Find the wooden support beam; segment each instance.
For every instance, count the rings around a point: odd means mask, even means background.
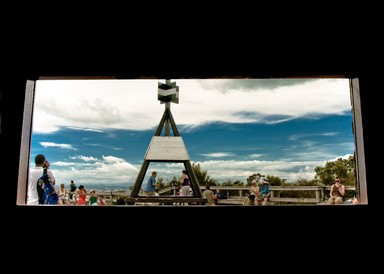
[[[190,180],[192,189],[194,194],[194,196],[201,197],[202,197],[202,192],[198,181],[196,176],[194,172],[191,164],[189,160],[184,162],[185,169],[186,169]]]
[[[149,161],[145,160],[144,161],[137,177],[134,185],[130,195],[132,197],[136,197],[139,193],[141,186],[147,170],[149,166]]]

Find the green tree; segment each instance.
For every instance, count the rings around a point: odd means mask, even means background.
[[[280,186],[285,184],[287,179],[283,179],[279,177],[270,175],[269,174],[266,178],[269,180],[270,184],[271,185],[276,186]]]
[[[176,176],[174,176],[171,181],[168,182],[167,186],[170,187],[175,187],[180,188],[181,186],[180,180],[178,180]]]
[[[249,176],[246,180],[247,181],[246,184],[248,186],[250,186],[253,180],[256,180],[257,177],[260,178],[263,176],[259,173],[255,173],[257,174],[253,174]]]
[[[244,186],[244,183],[238,180],[237,180],[233,182],[233,185],[236,186]]]
[[[222,182],[221,185],[224,186],[233,186],[233,181],[231,179],[227,179],[227,180]]]
[[[269,175],[266,176],[259,173],[258,173],[250,175],[246,180],[247,180],[246,186],[250,186],[252,181],[257,177],[262,178],[264,177],[268,179],[270,184],[270,185],[279,186],[285,184],[285,183],[287,179],[283,179],[279,177],[275,176]],[[259,182],[260,184],[260,181]]]
[[[162,189],[165,188],[164,178],[160,177],[159,177],[156,182],[158,186],[156,187],[160,190]]]
[[[209,177],[208,175],[208,171],[206,170],[202,170],[199,164],[192,163],[192,167],[199,183],[199,185],[205,186],[207,185],[214,186],[218,185],[218,184],[217,180],[214,179]]]
[[[300,179],[299,179],[294,183],[300,186],[311,186],[318,185],[318,181],[316,180],[309,180],[302,178]]]
[[[354,156],[350,155],[348,159],[339,158],[335,161],[327,161],[323,167],[319,166],[315,168],[316,175],[315,176],[315,180],[319,180],[323,185],[329,185],[333,184],[335,178],[338,177],[340,178],[342,183],[346,185],[356,185],[355,161]]]

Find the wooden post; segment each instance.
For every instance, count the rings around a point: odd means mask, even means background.
[[[178,103],[178,88],[175,83],[171,83],[167,78],[165,87],[163,84],[159,83],[159,92],[158,97],[161,102],[165,104],[165,109],[161,120],[144,157],[144,161],[130,195],[129,204],[139,199],[131,199],[134,198],[138,198],[139,191],[145,175],[151,161],[160,162],[176,162],[183,163],[188,173],[191,183],[192,189],[196,198],[202,198],[202,192],[199,183],[192,167],[188,153],[182,138],[178,131],[170,109],[170,102]],[[170,136],[171,127],[175,136]],[[164,136],[160,136],[163,128],[164,127]],[[174,195],[176,195],[176,189],[174,189]]]
[[[149,161],[145,160],[144,161],[140,170],[137,178],[134,185],[132,190],[131,193],[130,197],[134,197],[138,196],[139,191],[147,170],[149,166]]]

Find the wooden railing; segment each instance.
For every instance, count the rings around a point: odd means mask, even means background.
[[[330,190],[330,186],[270,186],[271,195],[270,198],[270,202],[276,204],[285,204],[289,203],[294,204],[319,204],[324,202]],[[220,189],[220,193],[224,194],[226,198],[224,199],[218,199],[218,205],[231,204],[236,204],[241,205],[249,192],[250,186],[210,186],[210,189],[217,193]],[[298,192],[307,191],[314,192],[312,197],[281,197],[283,193],[288,191],[293,191]],[[351,186],[346,186],[346,191],[351,191],[356,192],[355,187]],[[167,192],[171,190],[171,188],[167,188],[162,190],[163,192]],[[205,186],[201,186],[202,192],[205,188]]]
[[[285,204],[289,203],[294,204],[319,204],[325,202],[330,190],[330,186],[270,186],[271,195],[269,200],[274,204]],[[170,186],[159,191],[160,198],[152,197],[151,201],[147,200],[146,195],[139,193],[139,197],[131,198],[130,195],[130,191],[96,191],[97,196],[103,195],[108,205],[115,204],[119,198],[133,202],[153,202],[165,200],[171,202],[172,200],[172,194],[176,192]],[[233,204],[239,205],[242,204],[246,196],[249,192],[250,186],[210,186],[210,189],[216,193],[219,191],[227,197],[224,199],[218,199],[218,205]],[[312,197],[281,197],[283,193],[288,191],[293,191],[298,192],[307,191],[314,192]],[[203,203],[202,198],[185,197],[187,201]],[[356,192],[356,188],[352,186],[346,186],[346,192],[351,191]],[[71,199],[71,203],[75,203],[76,199]],[[204,191],[205,186],[201,186],[201,190]],[[76,193],[70,192],[69,193],[75,194]],[[161,200],[154,200],[159,198]]]
[[[108,206],[116,203],[116,202],[119,198],[123,198],[129,197],[130,193],[129,191],[106,191],[96,190],[96,195],[99,196],[103,196]],[[77,200],[76,197],[76,192],[69,192],[67,191],[68,198],[71,204],[76,204]],[[89,193],[87,193],[86,201],[88,201],[89,197]],[[73,197],[72,199],[69,199],[69,198],[72,193]]]
[[[271,195],[269,201],[273,203],[281,203],[304,204],[317,204],[322,203],[326,200],[326,196],[330,190],[330,186],[270,186]],[[249,192],[249,186],[235,187],[225,187],[219,186],[210,188],[213,189],[219,190],[225,194],[227,193],[227,199],[218,200],[218,204],[242,204],[246,194]],[[281,194],[287,191],[298,191],[296,192],[307,191],[314,192],[314,197],[281,197]],[[356,191],[355,187],[346,186],[346,191]],[[233,194],[234,190],[238,191],[238,195]],[[231,190],[232,194],[228,195]]]

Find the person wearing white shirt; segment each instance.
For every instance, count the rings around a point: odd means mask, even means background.
[[[50,169],[48,169],[50,165],[50,163],[48,162],[43,154],[39,154],[35,156],[35,166],[31,168],[29,172],[28,183],[27,204],[28,205],[38,205],[39,203],[39,198],[37,188],[37,183],[39,179],[43,174],[44,167],[45,168],[47,168],[47,171],[49,178],[53,185],[55,184],[55,178],[52,173]]]

